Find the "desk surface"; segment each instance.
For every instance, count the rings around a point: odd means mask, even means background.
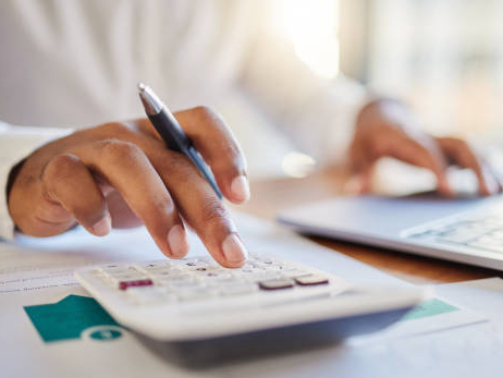
[[[480,268],[387,250],[356,245],[313,237],[312,240],[363,262],[402,279],[415,283],[425,283],[456,282],[492,277],[503,274],[492,270]],[[294,205],[310,202],[313,198],[320,199],[329,198],[342,193],[346,178],[343,173],[335,170],[330,170],[314,174],[306,178],[298,179],[291,178],[251,182],[252,199],[238,209],[266,219],[273,219],[276,212]]]

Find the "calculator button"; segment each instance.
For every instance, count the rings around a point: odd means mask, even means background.
[[[216,267],[220,267],[220,265],[216,263],[216,262],[212,257],[206,256],[200,256],[196,258],[198,264],[203,265],[201,264],[205,264],[207,266]]]
[[[281,276],[277,273],[275,272],[271,272],[261,271],[263,272],[256,273],[252,275],[250,275],[249,280],[253,282],[259,282],[273,280],[283,280]]]
[[[227,285],[223,286],[220,290],[220,293],[225,296],[230,296],[247,294],[257,292],[258,288],[257,284],[238,284],[236,285]]]
[[[177,277],[184,276],[188,276],[183,271],[179,270],[166,269],[162,269],[162,270],[149,271],[148,274],[152,277],[160,279]]]
[[[299,285],[304,286],[323,285],[329,283],[329,279],[323,276],[317,275],[311,275],[307,276],[299,277],[295,278],[295,282]]]
[[[215,296],[216,294],[217,293],[213,290],[204,288],[198,288],[194,289],[190,289],[182,290],[178,292],[177,293],[178,298],[182,301],[191,301],[207,299]]]
[[[103,268],[103,272],[112,276],[118,275],[135,273],[139,273],[139,271],[133,267],[127,266],[114,266],[110,268]]]
[[[136,267],[147,271],[159,269],[163,269],[167,268],[171,266],[168,261],[145,261],[147,262],[136,263],[135,265]]]
[[[127,281],[140,280],[146,279],[150,278],[146,275],[139,272],[132,272],[130,273],[113,274],[108,274],[109,278],[113,281]]]
[[[225,271],[210,271],[203,274],[202,275],[203,277],[209,281],[207,282],[211,282],[215,281],[215,282],[232,278],[234,276],[233,275]]]
[[[296,278],[313,275],[310,272],[304,271],[297,269],[291,269],[289,270],[283,270],[280,274],[284,277],[295,279]]]
[[[128,267],[127,265],[121,264],[110,264],[106,265],[103,265],[101,269],[106,272],[115,270],[120,269],[127,269]]]
[[[292,288],[294,287],[294,283],[292,280],[286,279],[271,279],[273,280],[262,281],[258,284],[262,290],[276,290]]]
[[[161,287],[151,286],[145,286],[143,287],[133,287],[128,289],[127,293],[133,300],[135,302],[139,304],[167,304],[172,303],[178,301],[175,295],[165,288]]]
[[[149,286],[153,285],[153,283],[151,279],[141,279],[141,280],[121,281],[119,282],[118,286],[120,290],[126,290],[129,288],[134,287]]]
[[[167,286],[174,289],[175,289],[198,288],[206,286],[206,285],[196,280],[176,280],[169,282]]]
[[[248,280],[240,278],[234,277],[230,277],[228,278],[223,278],[215,280],[205,280],[204,282],[210,286],[219,288],[228,287],[239,285],[249,284],[257,286],[255,285],[257,284],[252,283]]]

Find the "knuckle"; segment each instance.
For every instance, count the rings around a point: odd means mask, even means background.
[[[81,202],[71,204],[71,211],[79,221],[91,225],[95,223],[103,217],[105,210],[105,202],[99,198],[95,197],[91,197]]]
[[[114,138],[110,139],[107,139],[99,142],[99,148],[104,155],[113,159],[121,161],[129,161],[133,159],[137,158],[142,155],[142,150],[138,146],[133,143],[119,140]]]
[[[149,214],[160,214],[158,213],[173,215],[176,209],[174,203],[169,195],[159,195],[151,199],[150,204],[150,209],[148,210]]]
[[[374,158],[379,158],[384,156],[388,154],[388,145],[387,141],[381,138],[382,139],[377,139],[373,144],[371,153]]]
[[[214,118],[216,114],[214,110],[210,107],[202,105],[194,108],[193,109],[194,113],[199,117],[201,118],[208,119]]]
[[[171,151],[167,151],[167,154],[163,156],[160,160],[159,167],[162,172],[171,174],[176,175],[177,181],[184,182],[191,181],[195,172],[195,169],[190,161],[182,154]]]
[[[193,114],[194,112],[195,119],[201,123],[209,125],[214,128],[221,130],[225,130],[228,131],[228,128],[225,123],[222,116],[218,112],[212,108],[207,106],[198,106],[192,109]]]
[[[201,209],[201,220],[205,226],[219,226],[227,223],[227,220],[229,216],[227,211],[220,202],[214,198],[207,198],[204,203]]]
[[[105,124],[101,127],[107,132],[107,134],[114,136],[123,135],[127,133],[131,132],[130,128],[126,125],[124,123],[112,122],[110,123]]]
[[[468,143],[464,140],[463,139],[455,138],[455,142],[460,149],[465,150],[470,150],[470,147]]]
[[[66,180],[71,176],[75,169],[76,164],[78,164],[79,160],[77,157],[71,154],[63,154],[55,156],[51,159],[46,167],[45,172],[45,176],[51,179],[59,178],[61,180]]]

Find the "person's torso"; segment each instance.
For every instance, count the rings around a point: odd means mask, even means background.
[[[249,2],[222,0],[207,1],[187,0],[106,0],[8,0],[0,2],[0,119],[15,124],[78,127],[107,121],[142,116],[142,110],[137,96],[136,85],[140,80],[152,86],[173,110],[209,103],[230,86],[239,74],[250,30],[247,17]]]

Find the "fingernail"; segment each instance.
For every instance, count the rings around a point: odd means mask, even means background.
[[[189,246],[186,237],[186,233],[181,225],[176,225],[171,228],[168,234],[168,243],[173,256],[174,257],[181,257],[185,256],[188,252]]]
[[[244,262],[247,258],[248,254],[244,246],[239,238],[236,234],[232,233],[227,236],[222,245],[223,253],[226,260],[231,263],[236,263],[238,264]]]
[[[243,175],[240,175],[233,180],[231,186],[231,191],[234,198],[236,200],[240,202],[243,202],[249,199],[250,195],[250,191],[248,182],[247,178]]]
[[[92,229],[93,234],[97,236],[105,236],[109,234],[111,230],[111,218],[108,214],[100,220],[91,227]]]

